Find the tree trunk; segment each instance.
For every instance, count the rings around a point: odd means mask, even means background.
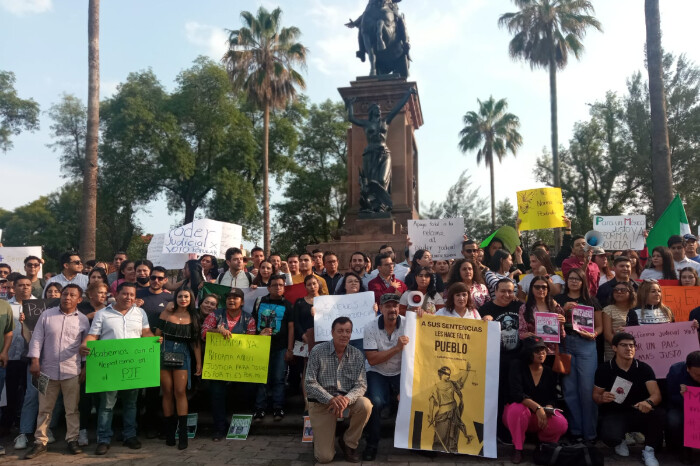
[[[270,251],[270,238],[271,234],[270,225],[269,187],[269,129],[270,111],[269,104],[265,104],[264,113],[264,127],[263,156],[263,211],[264,219],[264,245],[263,247],[266,257],[269,257]]]
[[[556,70],[556,65],[554,52],[554,48],[552,45],[549,63],[550,99],[551,135],[552,157],[553,179],[553,187],[561,187],[558,147],[558,120],[557,97]],[[554,245],[555,253],[558,252],[561,245],[561,232],[559,228],[554,228]]]
[[[99,66],[99,0],[89,0],[88,31],[89,50],[88,51],[89,70],[88,106],[86,146],[81,217],[81,228],[80,251],[83,261],[95,259],[96,255],[96,220],[97,198],[98,160],[99,112],[99,87],[100,83]]]
[[[185,205],[185,214],[184,223],[186,224],[192,222],[194,219],[194,215],[197,207],[190,202],[186,202]]]
[[[494,161],[491,157],[490,170],[490,180],[491,186],[490,185],[491,202],[491,210],[492,228],[495,232],[496,228],[496,224],[495,203],[495,194],[494,171]]]
[[[660,23],[659,0],[645,0],[646,37],[651,119],[651,128],[652,150],[651,156],[654,217],[656,221],[673,199],[673,188],[667,121],[665,95],[663,84],[662,56]]]

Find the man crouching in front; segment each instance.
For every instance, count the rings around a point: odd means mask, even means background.
[[[339,440],[339,444],[347,461],[356,463],[360,460],[357,450],[363,429],[369,419],[372,409],[372,403],[364,395],[367,388],[364,353],[349,344],[352,334],[353,324],[348,317],[339,317],[333,321],[331,329],[332,340],[316,345],[311,352],[308,361],[305,384],[309,405],[309,416],[314,435],[314,456],[319,463],[330,463],[335,455],[335,435],[337,419],[347,415],[350,419],[349,428]]]

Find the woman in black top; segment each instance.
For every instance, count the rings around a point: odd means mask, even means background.
[[[543,365],[546,355],[546,346],[540,337],[532,336],[523,340],[522,358],[511,361],[508,383],[509,383],[509,403],[505,408],[503,416],[503,422],[509,430],[513,439],[514,450],[511,461],[515,464],[520,463],[523,458],[522,451],[526,432],[537,432],[539,440],[543,442],[558,442],[560,437],[567,431],[568,424],[560,410],[555,410],[554,405],[556,398],[556,377],[552,370]]]
[[[202,370],[201,348],[199,335],[200,331],[199,317],[195,305],[195,296],[191,289],[183,288],[177,292],[174,307],[163,311],[160,315],[156,336],[163,336],[163,342],[161,346],[161,363],[160,378],[161,382],[163,411],[166,422],[166,445],[175,446],[175,426],[179,423],[179,449],[185,449],[188,445],[187,423],[188,405],[186,392],[190,385],[191,350],[194,354],[196,363],[195,375],[200,375]],[[173,414],[177,411],[177,417]]]
[[[273,266],[271,262],[267,260],[262,260],[258,268],[258,272],[253,280],[252,285],[256,285],[258,287],[263,287],[267,288],[269,286],[270,278],[273,273]]]
[[[431,253],[427,250],[419,249],[414,254],[411,264],[411,268],[404,278],[404,282],[409,290],[414,289],[416,282],[415,276],[419,273],[419,269],[426,267],[430,269],[433,274],[433,282],[438,293],[442,294],[445,290],[445,285],[440,275],[434,272],[434,265]]]

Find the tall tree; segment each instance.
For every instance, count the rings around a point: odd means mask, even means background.
[[[247,11],[242,11],[241,16],[244,26],[239,29],[230,31],[228,42],[229,48],[222,60],[225,64],[234,88],[245,91],[251,101],[255,102],[263,111],[264,119],[263,144],[263,205],[264,227],[264,248],[266,255],[270,253],[270,243],[269,166],[269,136],[270,110],[277,108],[283,108],[288,101],[295,99],[297,92],[296,88],[305,88],[305,81],[295,66],[305,68],[307,48],[297,41],[302,32],[296,27],[281,27],[280,20],[282,12],[279,7],[270,12],[261,6],[255,15]]]
[[[666,108],[663,76],[661,36],[659,4],[659,0],[645,0],[647,67],[649,78],[649,89],[651,120],[651,135],[652,145],[651,162],[653,173],[652,180],[654,213],[656,221],[671,202],[673,195],[673,187]]]
[[[51,106],[48,113],[53,122],[50,128],[54,141],[47,146],[60,153],[61,168],[65,178],[82,179],[84,175],[85,165],[85,151],[87,124],[87,109],[80,99],[70,94],[63,94],[60,102]]]
[[[98,161],[99,115],[99,89],[100,85],[99,62],[99,10],[100,4],[99,0],[89,0],[88,25],[88,108],[85,159],[85,167],[83,175],[83,190],[81,216],[80,252],[84,259],[94,259],[96,252],[97,203]]]
[[[0,71],[0,150],[6,151],[12,148],[12,143],[9,136],[18,134],[23,130],[28,130],[33,131],[39,129],[39,104],[32,99],[22,99],[18,96],[14,87],[15,77],[14,73],[6,71]]]
[[[477,98],[479,106],[478,112],[470,111],[463,116],[464,127],[459,134],[460,138],[459,147],[464,152],[478,149],[477,156],[477,165],[483,159],[486,166],[490,168],[491,196],[491,209],[492,227],[496,229],[495,183],[494,178],[494,153],[500,163],[504,155],[509,151],[515,156],[522,143],[522,137],[518,131],[520,125],[518,117],[511,113],[506,112],[507,108],[507,99],[501,99],[496,102],[492,95],[488,100],[483,102]]]

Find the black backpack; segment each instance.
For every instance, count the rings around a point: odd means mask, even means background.
[[[563,445],[556,443],[551,443],[543,442],[537,446],[533,454],[534,463],[538,465],[551,466],[604,466],[604,460],[603,454],[594,446],[587,446],[583,444],[569,445]]]

